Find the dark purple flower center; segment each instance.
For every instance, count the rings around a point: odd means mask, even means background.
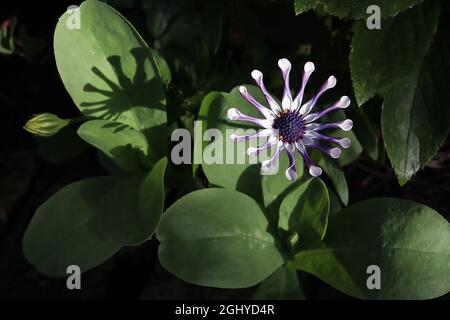
[[[284,111],[278,115],[275,119],[273,123],[273,128],[279,130],[279,139],[287,143],[292,143],[296,142],[302,138],[304,133],[305,126],[301,116],[297,111]]]

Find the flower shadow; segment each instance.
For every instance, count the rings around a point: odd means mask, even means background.
[[[147,107],[164,111],[163,96],[163,89],[159,77],[155,76],[148,79],[146,71],[146,63],[150,63],[154,64],[150,52],[145,48],[134,48],[130,52],[133,57],[136,66],[133,78],[127,76],[124,69],[129,66],[124,66],[122,62],[123,58],[114,54],[106,59],[111,66],[115,76],[117,83],[108,77],[105,72],[95,66],[90,69],[100,81],[97,81],[95,86],[92,82],[87,84],[83,87],[84,91],[90,93],[97,93],[101,98],[94,101],[84,101],[79,105],[84,108],[83,112],[89,116],[99,117],[110,120],[120,120],[123,113],[130,110],[135,107]],[[155,65],[152,69],[157,70]]]

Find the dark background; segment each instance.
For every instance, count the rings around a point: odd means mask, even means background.
[[[18,22],[16,40],[22,54],[0,55],[0,255],[0,299],[98,299],[111,298],[134,299],[199,299],[250,298],[254,290],[223,290],[189,285],[171,275],[160,266],[157,256],[157,240],[152,240],[136,247],[125,248],[104,264],[82,275],[82,290],[68,291],[64,279],[51,279],[39,274],[24,258],[21,247],[23,234],[37,207],[56,191],[71,182],[90,176],[100,175],[106,172],[98,162],[94,150],[81,145],[83,152],[62,163],[43,160],[40,149],[46,142],[33,137],[21,128],[34,113],[51,112],[63,118],[77,117],[78,111],[64,87],[57,72],[52,49],[52,36],[58,18],[68,6],[80,2],[59,0],[51,3],[3,0],[0,5],[0,23],[15,16]],[[174,76],[172,88],[180,88],[172,102],[179,108],[168,117],[190,120],[196,112],[203,95],[212,90],[229,91],[233,86],[249,81],[249,73],[254,65],[275,66],[278,58],[286,53],[302,61],[312,56],[319,64],[324,74],[336,74],[338,78],[346,79],[351,91],[348,67],[349,38],[351,23],[331,18],[326,20],[329,29],[335,31],[333,38],[330,37],[321,17],[311,11],[300,18],[294,16],[293,1],[247,1],[246,6],[255,36],[254,44],[243,40],[247,28],[238,22],[233,12],[240,1],[226,1],[222,33],[217,50],[208,56],[211,60],[206,70],[194,65],[197,74],[219,79],[218,81],[192,80],[194,75],[172,69]],[[373,161],[363,154],[358,160],[345,168],[350,190],[350,202],[377,196],[395,196],[426,204],[440,213],[448,220],[450,216],[450,146],[448,140],[433,160],[401,189],[387,160]],[[130,20],[151,46],[154,40],[146,28],[147,17],[141,8],[141,1],[122,1],[108,1]],[[349,298],[310,275],[301,274],[302,283],[307,298],[314,299]],[[163,56],[168,57],[169,64],[184,54],[183,50],[162,48]],[[375,99],[373,103],[373,118],[376,125],[381,103]],[[56,143],[52,149],[62,153],[76,148],[66,142],[59,150]],[[302,51],[298,44],[313,44],[311,52]],[[203,1],[192,1],[200,13],[204,5]],[[166,207],[174,200],[169,197]],[[169,195],[177,192],[167,190]],[[449,294],[441,299],[449,299]]]

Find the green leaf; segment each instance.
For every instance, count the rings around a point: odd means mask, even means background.
[[[313,158],[317,163],[323,170],[330,179],[332,184],[338,195],[340,200],[344,205],[348,205],[349,196],[349,192],[346,178],[341,166],[338,161],[329,157],[318,152],[313,152]]]
[[[360,106],[377,93],[382,93],[392,88],[397,90],[399,85],[413,73],[421,63],[429,49],[438,26],[440,10],[440,4],[436,1],[427,1],[423,5],[417,6],[393,18],[383,20],[381,29],[368,30],[365,20],[356,22],[350,57],[351,70],[356,99]]]
[[[261,184],[264,202],[264,206],[269,209],[278,211],[279,206],[282,200],[289,192],[293,188],[301,182],[300,179],[303,175],[304,166],[303,159],[297,152],[296,157],[296,167],[298,178],[298,180],[294,182],[287,179],[285,172],[289,165],[288,158],[286,152],[281,152],[279,159],[279,169],[277,173],[273,175],[266,175],[262,176],[261,180]]]
[[[204,159],[202,154],[203,150],[208,144],[208,142],[203,141],[203,137],[202,134],[198,135],[197,132],[202,133],[208,129],[208,120],[211,106],[216,99],[220,99],[222,95],[219,91],[214,91],[207,94],[203,99],[201,103],[199,111],[198,116],[197,128],[198,131],[194,131],[194,152],[193,175],[195,176],[200,165],[199,163]],[[210,118],[217,118],[217,116],[212,113]]]
[[[334,191],[328,186],[327,185],[327,189],[330,201],[330,207],[329,214],[331,215],[336,213],[343,209],[342,203]]]
[[[213,188],[193,192],[176,201],[163,215],[157,233],[157,238],[161,243],[159,249],[159,257],[162,264],[168,271],[185,281],[199,285],[226,288],[240,288],[252,286],[260,282],[275,271],[283,263],[283,259],[276,245],[273,236],[267,232],[268,222],[266,217],[253,199],[241,193],[232,190]]]
[[[94,227],[92,222],[98,210],[98,202],[109,187],[117,178],[111,176],[84,179],[71,184],[56,193],[48,200],[38,208],[25,233],[23,241],[23,249],[26,259],[35,266],[38,271],[48,276],[65,276],[68,265],[77,264],[83,272],[102,263],[119,250],[121,246],[116,242],[105,239]]]
[[[142,223],[142,227],[144,231],[144,236],[148,237],[148,233],[151,229],[153,234],[159,223],[164,207],[164,199],[165,195],[164,180],[167,165],[168,161],[166,157],[157,162],[140,186],[139,193],[139,206],[140,220]]]
[[[253,299],[260,300],[304,300],[305,298],[302,290],[299,284],[299,281],[296,270],[289,269],[284,266],[281,266],[271,275],[267,278],[259,285],[257,290],[254,295]]]
[[[105,3],[94,0],[87,0],[80,5],[80,29],[71,29],[67,27],[67,20],[71,18],[71,13],[66,13],[61,16],[57,25],[54,36],[54,48],[57,67],[64,85],[81,112],[88,116],[121,122],[151,135],[154,128],[165,125],[166,120],[164,91],[156,61],[150,50],[131,24],[121,15]]]
[[[312,178],[298,186],[285,197],[280,206],[278,228],[293,239],[291,235],[296,234],[298,237],[298,242],[291,243],[292,248],[297,247],[308,247],[316,244],[322,240],[326,232],[330,203],[327,188],[320,178]]]
[[[367,18],[373,13],[367,14],[367,8],[371,5],[377,4],[380,8],[380,12],[383,17],[394,16],[399,12],[403,11],[422,2],[424,0],[379,0],[375,3],[371,0],[360,0],[356,1],[352,0],[295,0],[295,11],[297,15],[311,9],[318,7],[322,8],[330,14],[335,15],[341,18]]]
[[[450,291],[450,225],[443,217],[429,207],[410,201],[392,198],[377,198],[361,202],[330,216],[326,237],[320,245],[298,252],[294,261],[288,263],[288,267],[293,267],[313,274],[339,290],[354,297],[376,299],[426,299],[440,296]],[[367,273],[367,268],[372,265],[379,265],[381,273],[381,289],[368,290],[367,282],[372,273]]]
[[[155,65],[156,63],[157,70],[161,78],[161,80],[166,86],[170,84],[172,77],[171,71],[167,61],[163,58],[157,50],[150,48],[152,54],[155,60]]]
[[[84,272],[104,262],[119,250],[123,245],[135,245],[150,238],[154,233],[162,212],[164,199],[164,191],[163,178],[167,159],[162,159],[154,167],[145,179],[140,175],[117,175],[89,178],[75,182],[58,191],[39,207],[27,229],[23,241],[23,248],[25,256],[40,272],[48,276],[64,276],[69,265],[76,264]]]
[[[140,132],[127,125],[118,122],[114,122],[107,120],[90,120],[79,127],[78,133],[81,138],[87,142],[100,150],[106,155],[113,160],[116,166],[126,171],[132,172],[145,170],[146,166],[149,167],[152,163],[149,157],[149,146],[144,135]]]
[[[207,129],[215,128],[219,130],[224,138],[219,141],[224,142],[222,148],[214,142],[201,144],[201,137],[196,136],[195,149],[196,154],[202,147],[203,154],[215,146],[225,157],[233,154],[234,164],[210,164],[202,163],[202,167],[209,182],[213,185],[241,191],[255,197],[260,197],[258,189],[260,184],[259,164],[251,164],[251,160],[246,153],[246,146],[250,145],[243,142],[235,143],[230,140],[228,135],[232,133],[225,130],[250,129],[260,130],[260,128],[249,126],[247,123],[227,120],[227,110],[232,107],[236,107],[242,112],[250,116],[261,118],[261,116],[255,107],[242,98],[237,87],[229,93],[221,92],[211,92],[203,100],[199,113],[198,120],[202,121],[203,131]],[[265,101],[259,89],[254,86],[247,86],[248,91],[261,103]],[[244,164],[237,164],[238,154],[243,156]],[[227,144],[235,149],[231,153],[226,153]]]
[[[382,130],[387,153],[401,185],[405,183],[432,158],[439,148],[445,141],[450,129],[450,109],[446,106],[450,100],[450,92],[447,87],[450,82],[450,63],[448,58],[450,54],[447,31],[440,29],[428,54],[416,73],[391,90],[386,93],[382,113]]]

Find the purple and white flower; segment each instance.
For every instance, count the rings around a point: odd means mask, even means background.
[[[251,117],[242,113],[236,108],[230,108],[227,113],[228,118],[232,120],[250,122],[264,129],[252,134],[233,134],[229,137],[235,141],[243,141],[255,138],[267,138],[266,142],[257,147],[249,147],[247,151],[249,156],[257,156],[264,150],[268,149],[273,150],[272,157],[262,162],[261,169],[262,173],[271,173],[276,167],[276,162],[281,152],[286,150],[289,161],[289,165],[285,173],[288,179],[295,180],[297,176],[295,165],[295,149],[299,152],[305,161],[312,176],[321,176],[322,170],[311,158],[308,152],[309,148],[316,149],[334,158],[339,158],[341,154],[341,148],[327,145],[333,144],[347,149],[350,145],[350,140],[346,138],[339,138],[326,135],[320,132],[325,129],[338,128],[348,132],[353,126],[352,120],[348,119],[338,122],[322,124],[315,121],[334,110],[346,108],[350,105],[350,97],[344,96],[327,108],[319,112],[311,113],[318,99],[328,90],[336,86],[336,77],[330,76],[315,95],[303,104],[305,87],[316,66],[311,62],[307,62],[304,66],[304,71],[300,88],[296,96],[292,96],[289,83],[289,76],[291,69],[291,63],[284,58],[278,61],[284,82],[284,90],[281,105],[268,93],[263,81],[263,74],[257,70],[252,71],[251,75],[261,90],[270,108],[266,108],[253,97],[243,85],[239,89],[242,97],[254,106],[264,117],[263,119]]]

